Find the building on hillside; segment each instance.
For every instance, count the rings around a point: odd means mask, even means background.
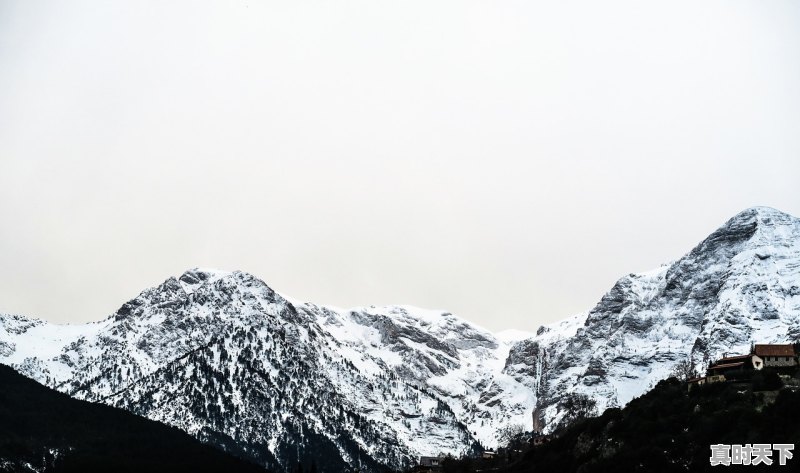
[[[714,375],[708,376],[689,379],[687,384],[689,392],[696,386],[701,386],[706,384],[710,384],[727,381],[726,380],[725,376],[720,374],[721,375]]]
[[[792,372],[800,366],[794,344],[755,344],[751,350],[751,354],[741,355],[725,356],[709,365],[705,377],[699,377],[688,380],[688,390],[701,385],[724,381],[734,381],[738,379],[748,379],[754,370],[761,370],[765,368],[771,368],[786,372]]]
[[[482,452],[481,457],[481,458],[486,459],[492,459],[496,457],[497,453],[496,451],[490,449]]]
[[[756,344],[753,351],[755,356],[762,358],[765,367],[774,368],[790,368],[798,366],[798,361],[794,346],[791,344]]]
[[[764,368],[764,360],[759,356],[755,354],[744,355],[726,356],[716,361],[709,366],[707,372],[707,376],[724,376],[733,373],[754,370],[760,370]]]
[[[413,471],[422,472],[428,472],[437,471],[441,470],[444,457],[422,456],[419,459],[419,466]]]

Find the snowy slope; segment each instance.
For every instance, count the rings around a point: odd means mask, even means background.
[[[402,306],[341,309],[287,299],[248,273],[194,269],[141,293],[104,321],[82,325],[55,325],[19,316],[0,315],[0,361],[33,378],[79,398],[103,402],[170,424],[237,454],[274,467],[291,465],[314,454],[324,471],[340,471],[348,466],[372,471],[409,466],[418,455],[466,453],[478,443],[493,447],[498,429],[512,423],[530,426],[533,413],[551,431],[563,417],[563,399],[572,393],[584,393],[597,401],[599,408],[622,405],[668,375],[678,361],[689,358],[700,365],[726,351],[748,350],[750,342],[800,340],[800,220],[772,209],[756,208],[739,213],[680,260],[647,273],[632,274],[620,279],[592,310],[541,328],[534,335],[512,330],[495,335],[449,313]]]
[[[567,393],[583,393],[596,400],[600,409],[623,405],[669,375],[678,361],[690,359],[703,371],[708,362],[726,352],[748,352],[751,341],[763,343],[796,341],[800,339],[800,220],[771,208],[759,207],[740,212],[681,259],[650,272],[629,275],[620,279],[592,310],[562,322],[541,328],[536,336],[515,345],[504,372],[534,390],[537,396],[537,412],[549,431],[556,427],[563,414],[561,403]]]
[[[0,316],[0,362],[11,364],[23,373],[78,398],[104,402],[176,426],[200,438],[270,466],[287,466],[313,455],[332,472],[350,465],[376,470],[383,464],[397,469],[411,464],[419,455],[464,454],[481,442],[492,445],[496,429],[509,422],[528,422],[534,400],[530,391],[501,372],[511,345],[497,340],[492,334],[450,314],[408,307],[371,307],[346,310],[288,301],[253,276],[240,272],[192,270],[141,293],[103,322],[73,326],[60,326],[14,316]]]

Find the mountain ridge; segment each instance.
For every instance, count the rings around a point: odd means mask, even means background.
[[[78,398],[102,401],[166,423],[267,466],[284,467],[299,458],[298,450],[314,448],[340,460],[321,466],[322,472],[360,465],[372,471],[409,466],[417,455],[447,452],[458,455],[494,443],[498,429],[511,424],[529,425],[533,419],[548,432],[564,421],[564,398],[583,393],[597,400],[599,409],[623,405],[668,374],[674,365],[687,358],[700,365],[724,350],[739,349],[753,341],[800,339],[800,220],[772,208],[755,207],[736,214],[680,259],[649,272],[629,274],[619,279],[591,310],[539,328],[535,334],[506,333],[504,339],[451,313],[401,306],[338,308],[299,301],[283,296],[249,273],[194,268],[145,290],[104,320],[78,326],[60,326],[19,316],[0,315],[0,362],[12,363],[20,372]]]

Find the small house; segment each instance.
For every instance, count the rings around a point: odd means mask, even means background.
[[[774,368],[790,368],[798,366],[797,356],[795,352],[794,345],[790,344],[758,344],[754,346],[754,354],[762,359],[765,367]]]
[[[437,471],[441,469],[445,457],[424,456],[419,457],[419,467],[416,471]]]
[[[708,376],[689,379],[687,384],[689,392],[696,386],[701,386],[707,384],[711,384],[719,382],[723,382],[727,380],[724,375],[720,374],[716,375],[712,375]]]
[[[756,370],[761,370],[764,366],[764,362],[762,358],[756,354],[726,356],[713,363],[708,367],[707,376],[722,376],[745,371]]]

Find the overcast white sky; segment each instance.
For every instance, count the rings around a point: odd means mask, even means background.
[[[800,216],[800,1],[539,2],[528,0],[118,2],[0,1],[0,310],[64,322],[100,320],[143,289],[194,266],[247,270],[293,298],[341,306],[400,303],[448,310],[495,330],[513,327],[528,330],[590,308],[620,276],[675,260],[740,209],[763,204]]]

